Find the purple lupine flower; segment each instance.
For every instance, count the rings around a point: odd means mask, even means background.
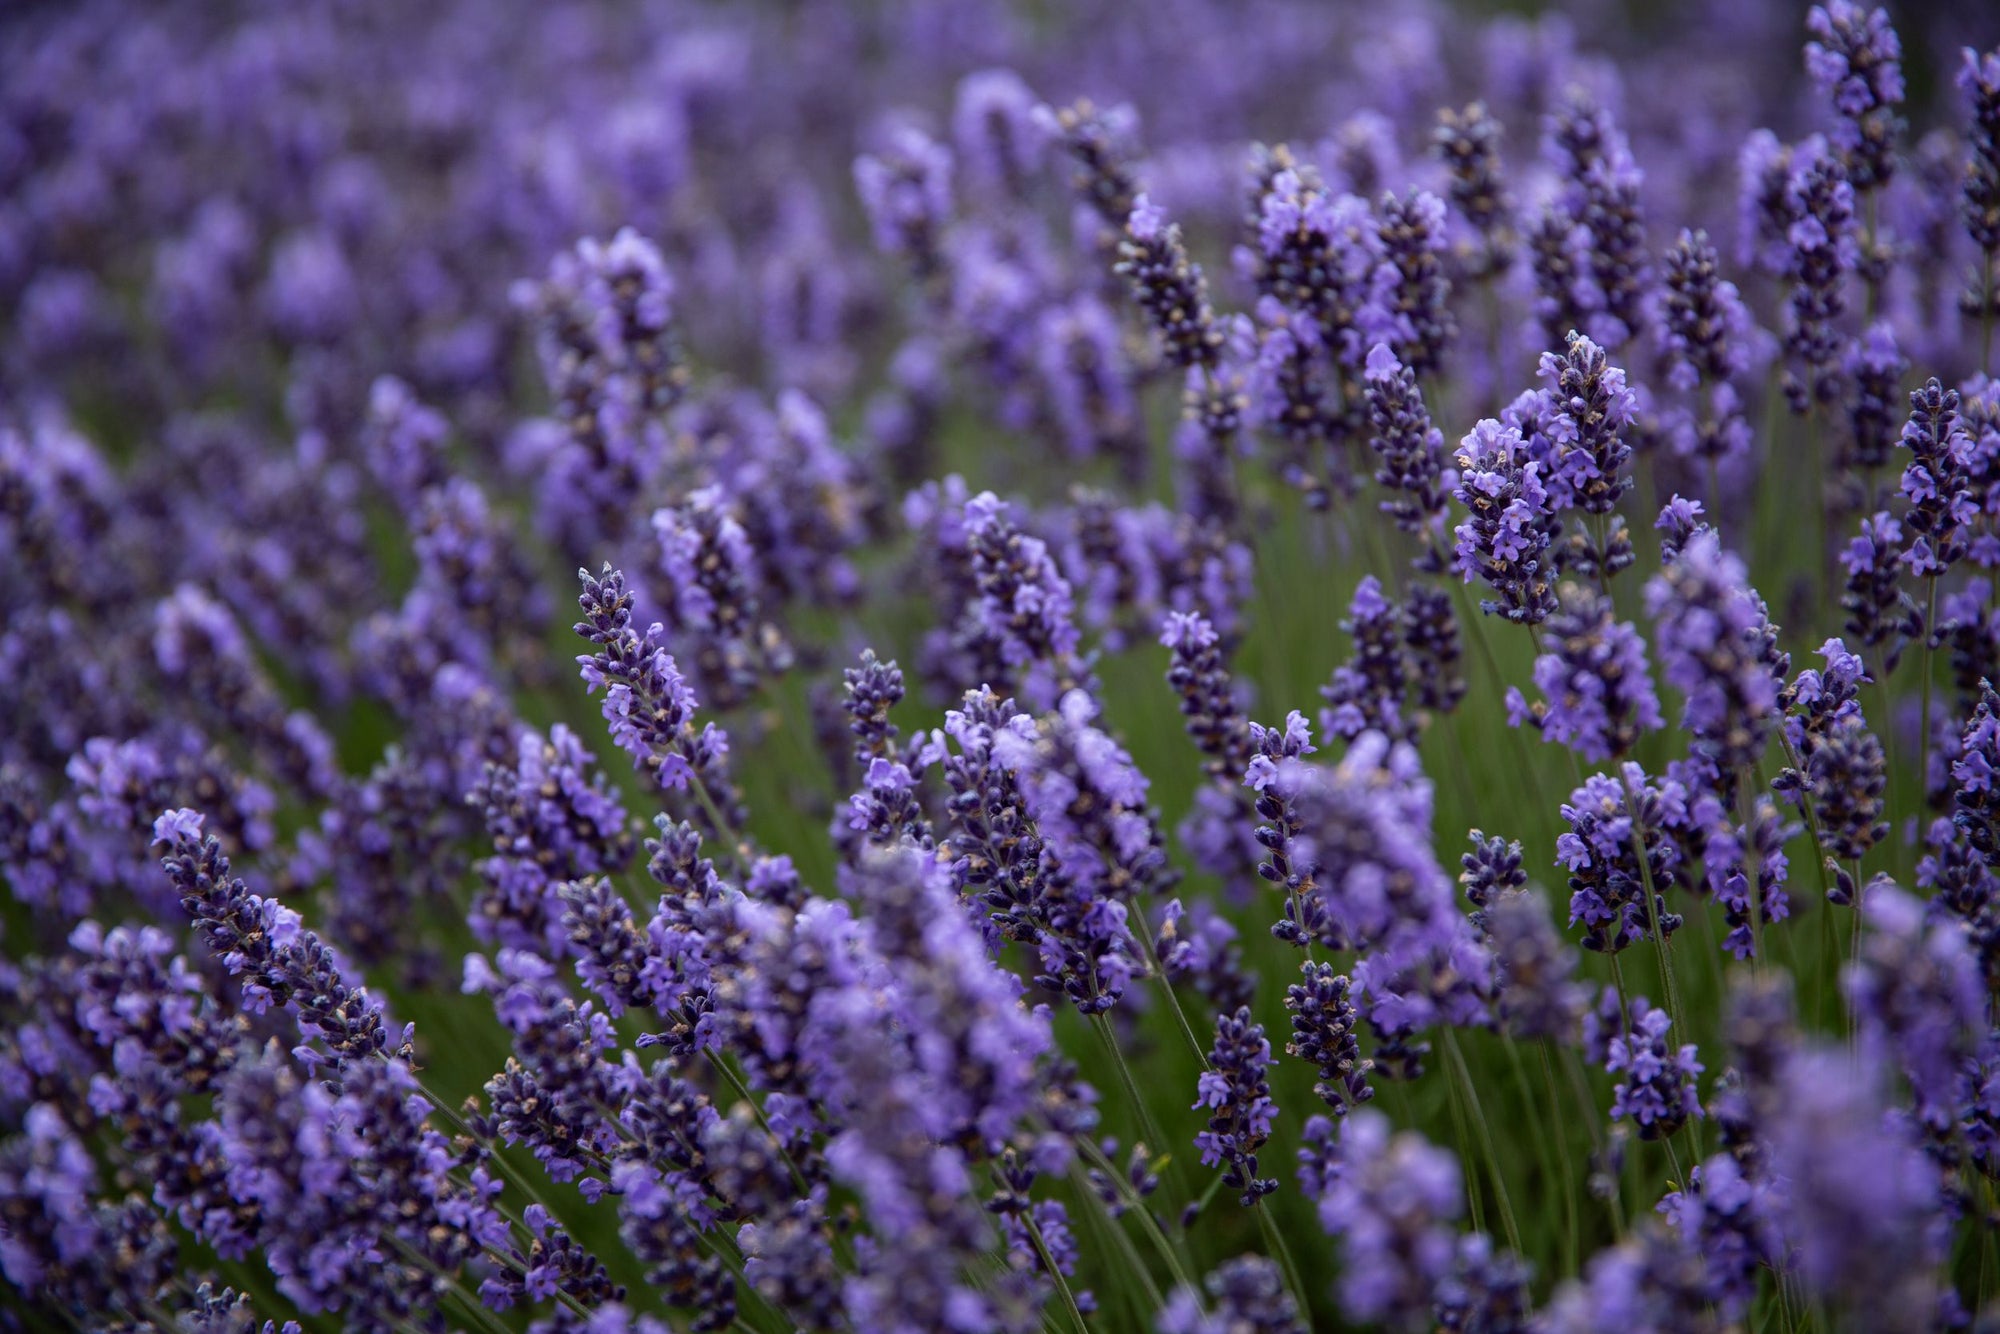
[[[1374,480],[1392,493],[1378,504],[1381,511],[1394,517],[1397,527],[1433,542],[1442,528],[1446,504],[1453,480],[1444,467],[1443,436],[1433,425],[1417,382],[1415,368],[1401,363],[1387,344],[1377,344],[1370,350],[1365,366],[1365,399],[1372,427],[1368,443],[1379,461]]]
[[[1504,273],[1511,265],[1516,244],[1511,225],[1512,205],[1501,175],[1499,147],[1504,131],[1500,120],[1481,102],[1472,102],[1461,110],[1441,108],[1431,138],[1432,151],[1445,166],[1449,175],[1448,196],[1451,204],[1470,226],[1478,239],[1476,255],[1465,264],[1468,276],[1478,282]]]
[[[1384,195],[1377,210],[1377,234],[1389,280],[1377,282],[1386,289],[1384,304],[1393,335],[1388,341],[1394,355],[1416,375],[1433,372],[1441,365],[1446,347],[1457,334],[1457,322],[1449,306],[1451,285],[1443,259],[1447,244],[1445,202],[1427,191],[1417,190],[1404,199],[1392,193]]]
[[[696,731],[697,699],[662,643],[663,629],[657,622],[642,635],[632,628],[632,599],[623,574],[607,564],[600,578],[580,570],[582,619],[574,628],[578,634],[598,646],[596,652],[577,658],[587,689],[606,691],[601,709],[615,743],[634,758],[635,767],[648,771],[662,788],[676,792],[694,786],[729,820],[736,799],[727,769],[728,735],[709,722]]]
[[[1968,466],[1971,441],[1960,424],[1960,396],[1933,378],[1910,396],[1911,412],[1898,444],[1910,451],[1910,460],[1905,466],[1899,490],[1910,504],[1903,521],[1911,535],[1901,559],[1914,575],[1932,578],[1945,572],[1966,554],[1968,528],[1979,518],[1979,500],[1968,490]]]
[[[1667,360],[1667,382],[1684,395],[1702,395],[1700,406],[1684,409],[1669,429],[1677,451],[1685,456],[1722,461],[1742,458],[1751,445],[1751,430],[1733,380],[1749,366],[1752,322],[1735,285],[1719,276],[1720,257],[1704,231],[1684,229],[1665,257],[1657,324],[1660,346]]]
[[[1904,97],[1900,42],[1884,7],[1866,11],[1850,0],[1832,0],[1826,5],[1814,5],[1806,24],[1814,39],[1805,46],[1805,67],[1818,91],[1828,100],[1835,115],[1834,142],[1841,154],[1844,171],[1857,190],[1868,191],[1888,183],[1894,168],[1895,141],[1903,128],[1899,109]]]
[[[1908,1334],[1932,1328],[1937,1308],[1937,1266],[1943,1258],[1944,1223],[1938,1171],[1919,1149],[1902,1119],[1888,1115],[1880,1065],[1871,1060],[1828,1051],[1805,1051],[1786,1063],[1776,1097],[1784,1113],[1768,1124],[1776,1222],[1806,1293],[1849,1312],[1869,1328]]]
[[[1208,1069],[1199,1076],[1197,1107],[1209,1109],[1208,1128],[1195,1137],[1205,1166],[1224,1165],[1223,1184],[1241,1192],[1241,1201],[1247,1208],[1278,1187],[1276,1178],[1257,1178],[1258,1152],[1269,1136],[1278,1108],[1271,1098],[1265,1072],[1270,1059],[1270,1047],[1261,1025],[1252,1022],[1248,1006],[1219,1018]]]
[[[1673,835],[1688,821],[1686,789],[1671,776],[1652,780],[1638,764],[1627,761],[1616,778],[1593,773],[1561,809],[1571,828],[1557,839],[1558,861],[1569,870],[1570,925],[1584,924],[1584,947],[1614,954],[1641,940],[1653,938],[1653,917],[1662,936],[1669,936],[1681,926],[1682,917],[1667,910],[1664,890],[1680,881],[1680,852]]]
[[[1610,1039],[1607,1070],[1621,1077],[1616,1087],[1611,1112],[1613,1120],[1630,1117],[1637,1123],[1642,1140],[1668,1139],[1689,1119],[1703,1116],[1695,1082],[1705,1068],[1696,1057],[1696,1047],[1691,1042],[1673,1050],[1668,1041],[1671,1019],[1665,1010],[1653,1007],[1643,996],[1632,999],[1630,1019],[1622,1035]]]
[[[1713,531],[1698,534],[1684,545],[1675,559],[1647,583],[1646,606],[1656,625],[1656,640],[1665,679],[1686,697],[1682,722],[1693,735],[1695,751],[1724,781],[1755,768],[1778,716],[1778,693],[1788,664],[1775,648],[1775,635],[1760,597],[1748,584],[1742,560],[1724,548]]]
[[[1305,1334],[1306,1329],[1276,1261],[1262,1255],[1248,1254],[1222,1263],[1205,1277],[1204,1284],[1213,1311],[1204,1311],[1201,1296],[1189,1287],[1176,1288],[1154,1320],[1155,1334]]]
[[[1190,260],[1178,224],[1168,222],[1163,211],[1143,193],[1138,195],[1125,225],[1114,270],[1127,278],[1135,300],[1146,314],[1169,364],[1186,369],[1216,366],[1224,338],[1208,302],[1206,280],[1199,265]]]
[[[1413,1131],[1393,1133],[1388,1118],[1370,1108],[1343,1118],[1336,1133],[1323,1116],[1307,1123],[1306,1144],[1330,1144],[1330,1170],[1315,1182],[1302,1172],[1302,1187],[1317,1198],[1321,1226],[1342,1240],[1344,1262],[1339,1291],[1343,1311],[1351,1319],[1407,1329],[1430,1328],[1435,1292],[1451,1273],[1456,1255],[1457,1220],[1464,1205],[1457,1161]]]
[[[1355,1031],[1360,1018],[1349,996],[1351,982],[1327,963],[1303,962],[1303,981],[1287,987],[1285,1006],[1291,1014],[1292,1037],[1285,1047],[1286,1053],[1315,1067],[1318,1077],[1313,1090],[1338,1118],[1373,1097],[1374,1090],[1367,1081],[1375,1063],[1362,1057]]]
[[[1336,669],[1329,684],[1320,689],[1327,706],[1320,712],[1321,733],[1350,741],[1365,731],[1375,731],[1397,740],[1413,740],[1413,727],[1402,718],[1408,684],[1399,608],[1383,596],[1379,579],[1367,574],[1358,585],[1347,617],[1340,622],[1340,629],[1355,641],[1354,658]]]
[[[928,282],[944,270],[943,235],[953,216],[952,185],[953,159],[950,149],[910,124],[895,126],[881,151],[856,158],[853,167],[854,184],[872,228],[875,244],[883,253],[905,256],[920,282]]]
[[[1482,610],[1522,624],[1538,624],[1556,609],[1554,557],[1550,550],[1558,525],[1539,464],[1530,458],[1520,430],[1486,418],[1463,440],[1454,458],[1460,476],[1453,494],[1470,513],[1456,528],[1454,569],[1468,583],[1478,575],[1500,596],[1480,602]]]
[[[1559,609],[1542,624],[1540,638],[1544,652],[1536,658],[1532,676],[1544,699],[1531,705],[1512,687],[1506,697],[1510,724],[1530,724],[1548,740],[1568,746],[1590,764],[1624,757],[1643,733],[1664,725],[1646,661],[1643,639],[1631,622],[1617,622],[1611,599],[1581,585],[1565,583],[1558,592]]]

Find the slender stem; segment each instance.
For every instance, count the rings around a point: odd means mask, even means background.
[[[1145,1289],[1151,1304],[1147,1309],[1148,1313],[1159,1310],[1164,1304],[1164,1298],[1152,1273],[1127,1232],[1110,1214],[1108,1207],[1096,1188],[1090,1181],[1080,1162],[1072,1160],[1069,1176],[1082,1197],[1090,1203],[1087,1212],[1093,1231],[1102,1236],[1107,1233],[1123,1256],[1132,1274]],[[1163,1252],[1170,1268],[1175,1267],[1172,1252]],[[1117,1180],[1115,1174],[1110,1174],[1113,1181]]]
[[[1148,967],[1160,983],[1160,987],[1186,1041],[1205,1071],[1209,1067],[1208,1054],[1199,1042],[1178,1000],[1174,987],[1160,964],[1151,931],[1143,911],[1135,911],[1130,917],[1137,925],[1137,935]]]
[[[1447,1025],[1442,1031],[1444,1046],[1455,1075],[1463,1087],[1482,1145],[1499,1204],[1503,1224],[1509,1243],[1517,1254],[1523,1251],[1521,1236],[1512,1205],[1502,1165],[1477,1087],[1472,1078],[1453,1029]]]
[[[1988,250],[1982,256],[1981,319],[1981,370],[1990,375],[1993,369],[1993,343],[1994,313],[1996,304],[1994,288],[1995,252]]]
[[[1918,740],[1918,763],[1916,777],[1922,791],[1929,781],[1929,764],[1932,748],[1931,726],[1934,668],[1933,657],[1936,638],[1934,632],[1937,606],[1938,578],[1935,573],[1927,577],[1927,600],[1921,661],[1922,678],[1921,685],[1920,734]]]
[[[1177,1284],[1194,1289],[1196,1285],[1192,1276],[1192,1263],[1167,1235],[1145,1202],[1126,1180],[1122,1172],[1087,1139],[1079,1139],[1078,1143],[1083,1152],[1121,1195],[1129,1212],[1139,1217],[1142,1227],[1167,1265]]]
[[[1291,1292],[1298,1312],[1303,1315],[1309,1310],[1307,1290],[1282,1231],[1272,1217],[1265,1198],[1259,1198],[1254,1207],[1259,1223],[1279,1262],[1286,1285]]]
[[[1054,1258],[1030,1212],[1022,1215],[1020,1220],[1044,1270],[1049,1276],[1063,1300],[1064,1305],[1078,1334],[1088,1334],[1088,1325],[1069,1283]]]
[[[1576,1195],[1576,1179],[1565,1119],[1554,1088],[1551,1074],[1548,1083],[1549,1107],[1546,1133],[1531,1136],[1541,1153],[1544,1169],[1552,1179],[1562,1182],[1565,1224],[1563,1243],[1564,1272],[1576,1272],[1580,1251],[1579,1210]],[[1538,1097],[1533,1091],[1516,1040],[1505,1035],[1505,1045],[1524,1107],[1535,1110],[1539,1121]],[[1557,1161],[1552,1163],[1549,1154],[1549,1141],[1554,1142]],[[1543,1059],[1546,1072],[1547,1055],[1544,1049]]]
[[[1471,1169],[1474,1157],[1467,1127],[1467,1120],[1460,1083],[1455,1076],[1447,1080],[1446,1087],[1456,1147],[1460,1159],[1466,1166],[1465,1174],[1466,1197],[1475,1231],[1487,1232],[1482,1196]]]
[[[1761,882],[1763,871],[1761,851],[1756,847],[1752,818],[1752,806],[1749,794],[1748,774],[1738,776],[1736,802],[1740,824],[1740,844],[1745,857],[1750,905],[1749,924],[1752,937],[1752,972],[1760,972],[1765,962],[1762,935],[1763,908]]]
[[[1141,1129],[1150,1142],[1149,1147],[1159,1152],[1169,1152],[1168,1141],[1153,1118],[1148,1102],[1140,1093],[1135,1079],[1105,1015],[1100,1013],[1090,1016],[1090,1020],[1103,1042],[1111,1058],[1128,1100],[1132,1105]],[[1178,1164],[1179,1156],[1174,1155],[1171,1161]]]

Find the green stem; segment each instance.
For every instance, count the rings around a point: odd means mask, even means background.
[[[1575,1171],[1569,1143],[1568,1129],[1547,1063],[1547,1054],[1544,1048],[1543,1057],[1549,1100],[1545,1133],[1532,1136],[1543,1156],[1544,1169],[1551,1179],[1561,1181],[1565,1215],[1563,1246],[1564,1273],[1574,1273],[1578,1267],[1581,1242]],[[1539,1099],[1532,1089],[1517,1043],[1508,1035],[1505,1044],[1523,1104],[1540,1118]],[[1556,1162],[1550,1162],[1549,1141],[1554,1143]]]
[[[1510,1245],[1517,1254],[1523,1253],[1521,1236],[1512,1206],[1503,1168],[1478,1090],[1472,1078],[1453,1029],[1447,1026],[1442,1030],[1444,1046],[1456,1076],[1463,1087],[1482,1146],[1499,1204],[1503,1225]]]
[[[1286,1285],[1292,1295],[1297,1310],[1303,1316],[1309,1309],[1306,1287],[1282,1232],[1271,1215],[1265,1198],[1259,1198],[1253,1208],[1267,1240],[1272,1247],[1281,1268]]]
[[[1061,1297],[1077,1334],[1088,1334],[1088,1325],[1067,1279],[1057,1264],[1032,1216],[1029,1212],[1020,1219],[1044,1270],[1049,1276]]]
[[[1153,1118],[1148,1102],[1140,1093],[1134,1076],[1118,1044],[1107,1017],[1100,1013],[1090,1016],[1090,1021],[1106,1047],[1142,1132],[1149,1140],[1148,1147],[1156,1152],[1170,1152],[1168,1141]],[[1171,1155],[1170,1162],[1177,1166],[1180,1155]]]

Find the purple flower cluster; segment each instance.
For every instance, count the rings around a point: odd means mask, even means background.
[[[658,1334],[671,1330],[1291,1334],[1341,1321],[1409,1331],[1972,1329],[1997,1309],[1982,1246],[2000,1168],[2000,507],[2000,57],[1983,14],[1749,4],[1633,26],[1609,11],[1454,13],[1283,0],[747,6],[529,4],[157,6],[106,0],[9,13],[0,60],[0,1325],[121,1331]],[[552,669],[569,620],[582,688]],[[580,568],[576,617],[552,593]]]

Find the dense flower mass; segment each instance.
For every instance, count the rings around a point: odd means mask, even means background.
[[[0,1327],[150,1334],[673,1334],[1184,1334],[1918,1331],[2000,1329],[2000,353],[2000,15],[1979,6],[1752,0],[1684,15],[1635,6],[965,0],[740,5],[341,0],[195,5],[11,5],[0,37]]]

